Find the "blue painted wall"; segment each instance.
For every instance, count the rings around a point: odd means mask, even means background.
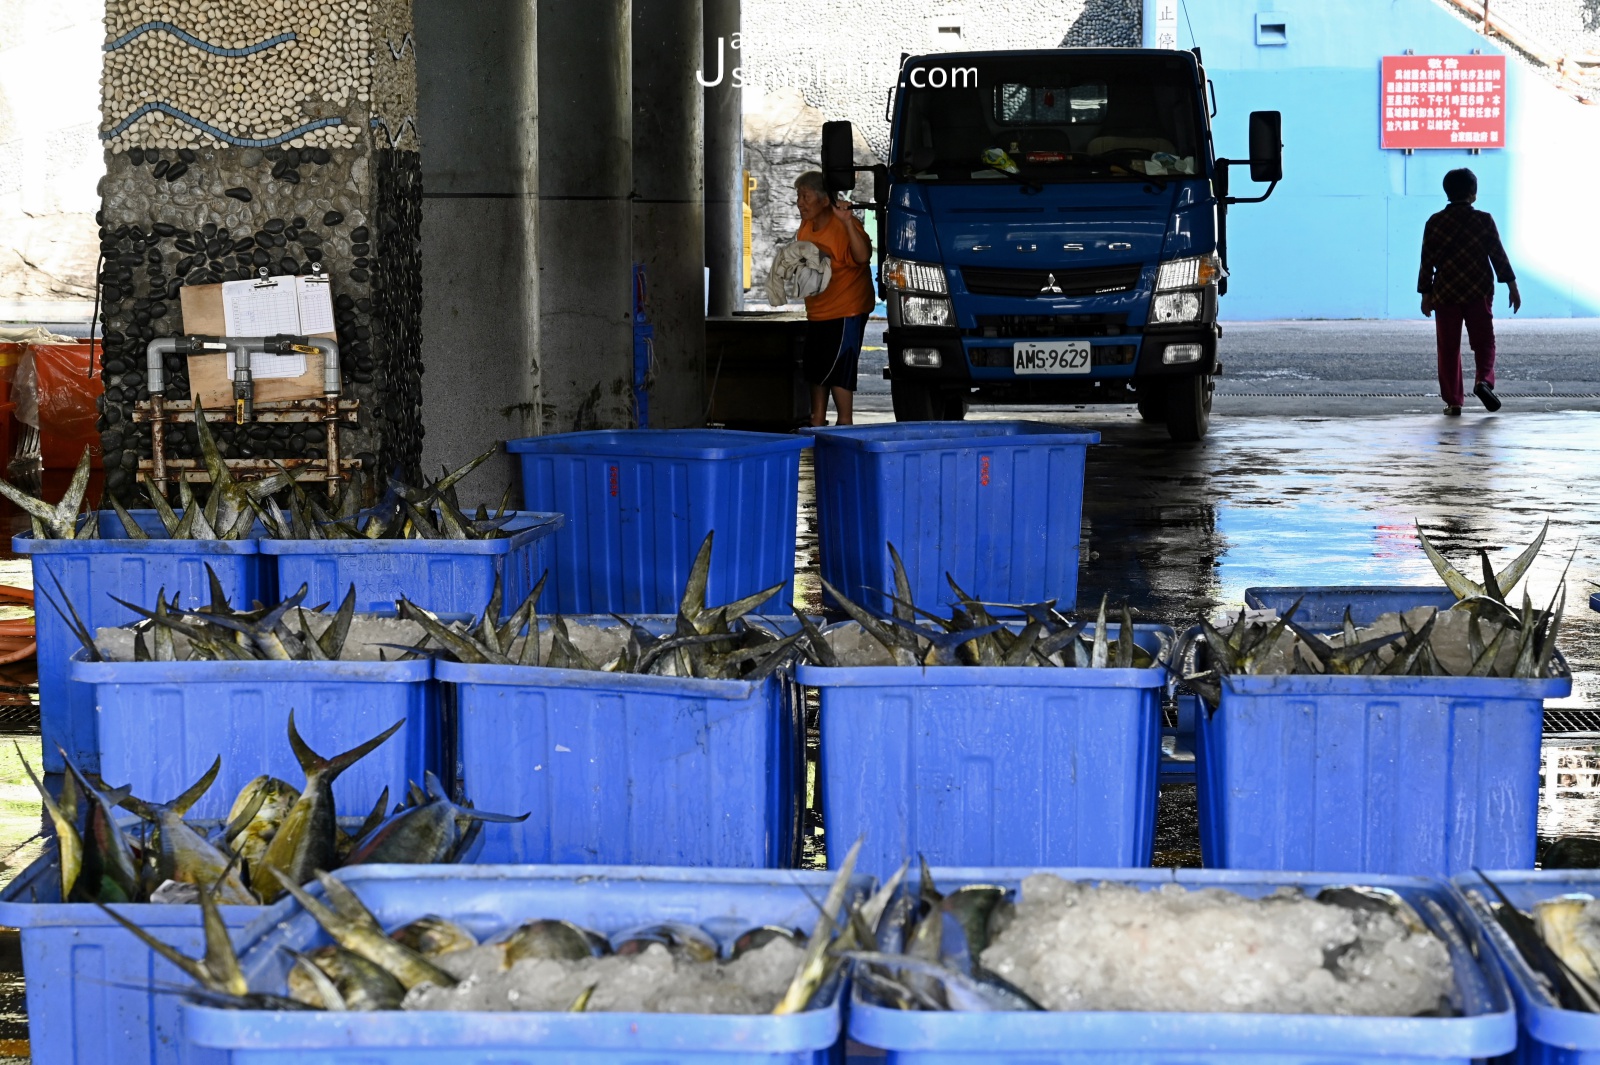
[[[1416,281],[1422,225],[1446,203],[1440,184],[1445,171],[1470,166],[1480,178],[1479,207],[1495,215],[1523,292],[1522,316],[1561,317],[1600,315],[1600,270],[1594,266],[1600,233],[1600,107],[1584,106],[1547,83],[1515,56],[1507,57],[1508,115],[1507,148],[1474,156],[1463,150],[1418,151],[1412,155],[1379,149],[1380,58],[1410,49],[1420,55],[1501,51],[1431,0],[1179,0],[1178,46],[1199,45],[1217,95],[1216,143],[1219,156],[1246,158],[1247,112],[1267,108],[1284,112],[1285,178],[1267,203],[1235,206],[1229,216],[1231,283],[1222,311],[1227,319],[1418,317]],[[1262,11],[1287,24],[1286,46],[1256,44],[1256,15]],[[1235,168],[1235,195],[1256,195],[1241,169]],[[1155,0],[1146,0],[1146,41],[1153,46]],[[1509,315],[1504,286],[1497,286],[1496,315]]]

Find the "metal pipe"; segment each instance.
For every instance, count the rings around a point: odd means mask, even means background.
[[[337,395],[341,393],[342,387],[338,344],[334,340],[316,337],[306,339],[307,344],[318,349],[324,356],[324,395]]]
[[[148,391],[152,397],[165,394],[164,357],[169,354],[177,354],[179,350],[179,337],[156,338],[147,343],[147,364],[146,381]]]

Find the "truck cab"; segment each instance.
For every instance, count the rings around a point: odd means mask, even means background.
[[[1227,161],[1214,158],[1205,73],[1195,52],[1137,49],[1055,49],[1035,51],[942,53],[905,58],[894,97],[891,160],[878,174],[873,206],[879,213],[880,290],[887,307],[888,376],[897,420],[960,418],[969,401],[996,404],[1136,403],[1145,420],[1165,423],[1173,440],[1198,441],[1207,431],[1217,359],[1218,299],[1226,290],[1225,217],[1227,197]],[[1280,175],[1277,112],[1251,116],[1252,176],[1275,182]],[[829,123],[824,133],[824,170],[833,186],[854,187],[848,123]]]

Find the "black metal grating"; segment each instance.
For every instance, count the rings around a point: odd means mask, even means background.
[[[39,735],[41,730],[39,709],[37,705],[0,705],[0,734],[9,735]]]
[[[963,280],[969,294],[1024,297],[1087,296],[1128,291],[1138,284],[1144,266],[1139,263],[1102,267],[1066,268],[1060,270],[1038,269],[1009,269],[967,266],[961,268]],[[1059,291],[1040,291],[1051,287],[1051,278]]]
[[[1545,733],[1600,733],[1600,710],[1590,709],[1546,709],[1544,713],[1543,729]]]

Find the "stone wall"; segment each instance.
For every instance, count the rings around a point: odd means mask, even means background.
[[[126,494],[139,458],[150,454],[149,429],[131,425],[131,407],[146,397],[144,347],[149,338],[185,333],[178,302],[182,286],[310,272],[319,264],[331,278],[345,394],[361,400],[360,424],[343,432],[342,448],[382,474],[419,462],[422,436],[420,393],[420,174],[410,0],[107,0],[101,134],[107,151],[100,228],[105,349],[102,429],[108,489]],[[321,457],[320,429],[255,424],[221,428],[217,435],[228,457]],[[169,397],[187,394],[185,360],[169,358]],[[193,428],[168,436],[171,457],[195,456]]]

